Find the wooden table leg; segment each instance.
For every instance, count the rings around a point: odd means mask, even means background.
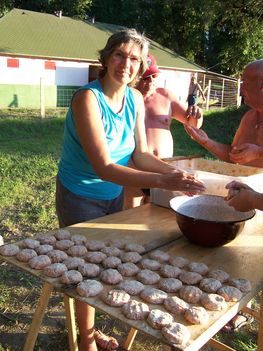
[[[232,348],[212,338],[212,339],[209,340],[207,344],[208,344],[214,348],[220,351],[234,351],[236,350]]]
[[[260,304],[259,319],[258,337],[257,342],[257,346],[258,346],[257,350],[259,351],[263,351],[263,295],[262,297],[263,292],[261,290],[260,296],[260,300],[261,300]]]
[[[138,331],[137,329],[132,327],[129,332],[127,337],[123,345],[123,349],[128,350],[126,351],[130,350],[134,340],[136,336]]]
[[[64,300],[66,315],[66,320],[68,332],[69,348],[70,351],[78,351],[77,332],[75,320],[75,314],[74,299],[64,294]]]
[[[53,289],[53,287],[50,283],[45,282],[42,288],[40,297],[37,308],[36,308],[32,322],[29,328],[29,329],[23,349],[23,351],[33,351],[34,347],[38,334],[40,326],[41,326],[46,307],[47,307],[50,296]]]

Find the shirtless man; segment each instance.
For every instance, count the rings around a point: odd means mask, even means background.
[[[149,151],[160,158],[173,157],[173,139],[170,130],[170,126],[173,118],[182,123],[193,126],[197,128],[201,127],[203,119],[201,109],[197,109],[194,115],[187,114],[187,110],[186,106],[182,105],[172,92],[164,88],[156,87],[156,79],[160,72],[152,55],[149,55],[149,59],[151,63],[149,67],[142,77],[137,86],[138,89],[142,94],[144,98],[145,108],[145,123],[147,139]]]
[[[137,89],[142,93],[145,105],[145,124],[148,147],[150,152],[160,158],[169,158],[173,156],[173,138],[170,130],[170,126],[173,118],[184,124],[190,125],[196,128],[200,128],[203,121],[203,117],[202,110],[197,107],[195,111],[193,111],[193,115],[187,112],[187,106],[181,104],[174,94],[170,91],[164,88],[156,87],[156,79],[160,73],[154,57],[149,53],[148,60],[148,68],[137,85]],[[145,189],[143,193],[142,193],[141,189],[131,188],[125,188],[125,202],[124,207],[125,209],[138,206],[146,202],[149,202],[149,189]]]
[[[244,114],[234,137],[232,144],[230,145],[220,143],[209,138],[207,134],[203,130],[194,128],[186,125],[185,128],[186,132],[197,142],[205,148],[211,153],[220,159],[227,162],[235,163],[257,167],[263,167],[263,59],[248,64],[245,68],[242,76],[241,93],[246,104],[252,108]]]
[[[189,87],[188,95],[187,99],[188,105],[188,112],[194,114],[197,107],[199,92],[201,95],[204,103],[206,100],[206,99],[202,89],[200,85],[197,81],[197,79],[194,75],[193,77],[192,75]]]

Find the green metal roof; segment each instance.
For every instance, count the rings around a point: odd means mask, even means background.
[[[122,27],[103,23],[93,23],[62,16],[60,19],[57,15],[41,13],[19,9],[13,9],[0,19],[0,54],[5,55],[23,57],[23,56],[39,58],[88,61],[97,61],[98,57],[98,50],[104,47],[107,40],[110,35]],[[150,50],[156,58],[159,66],[162,67],[198,71],[206,71],[202,67],[191,62],[155,42],[150,40]]]

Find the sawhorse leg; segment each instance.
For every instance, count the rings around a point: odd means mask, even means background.
[[[48,304],[51,294],[53,290],[53,286],[49,283],[45,282],[42,288],[40,297],[37,308],[36,308],[33,319],[30,326],[23,349],[23,351],[33,351],[34,347],[36,341],[46,308]],[[66,321],[68,330],[69,350],[72,351],[78,351],[77,336],[76,326],[75,322],[74,299],[69,297],[64,294],[64,300],[66,315]]]
[[[123,345],[124,350],[130,351],[128,350],[130,350],[134,340],[137,334],[138,330],[135,328],[131,328],[125,341]]]
[[[69,350],[72,351],[78,351],[77,334],[77,332],[75,320],[75,316],[74,299],[64,294],[64,300],[66,315],[66,321],[68,330]]]
[[[46,307],[47,307],[50,296],[53,289],[52,285],[46,282],[45,282],[43,286],[38,304],[38,305],[35,311],[34,316],[27,335],[25,345],[24,343],[23,351],[33,351],[34,347],[38,334],[40,326],[41,326]]]
[[[261,290],[260,296],[260,300],[261,300],[260,304],[259,319],[258,337],[257,342],[257,350],[259,351],[263,351],[263,299],[262,292]]]

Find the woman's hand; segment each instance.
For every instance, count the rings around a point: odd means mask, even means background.
[[[233,147],[230,152],[229,155],[230,160],[234,163],[242,164],[246,164],[256,159],[263,157],[263,148],[255,144],[248,143],[244,143]]]
[[[198,129],[188,125],[184,125],[184,128],[187,133],[191,138],[197,142],[202,145],[206,145],[209,139],[207,134],[206,133],[206,132],[201,129]]]
[[[195,176],[187,172],[176,169],[169,173],[164,174],[160,177],[162,177],[161,181],[162,183],[160,187],[168,190],[179,191],[184,192],[190,195],[198,194],[206,190],[204,183],[196,178]]]

